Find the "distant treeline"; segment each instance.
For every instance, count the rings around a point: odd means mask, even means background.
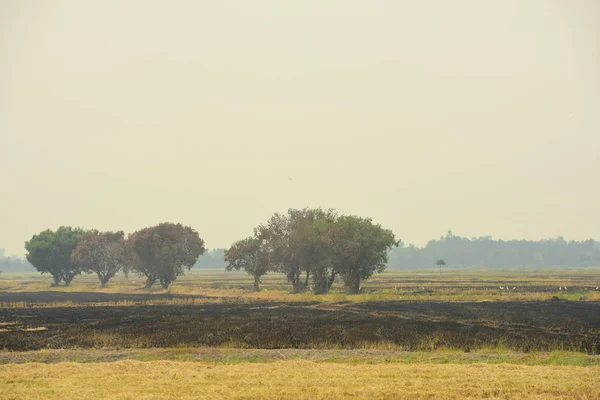
[[[5,255],[5,249],[0,248],[0,271],[13,272],[22,272],[35,271],[35,268],[25,259],[20,258],[15,256],[10,257]]]
[[[227,264],[224,259],[225,249],[220,248],[216,248],[206,252],[199,257],[193,268],[203,268],[224,269]]]
[[[438,259],[443,258],[448,267],[469,268],[499,268],[522,267],[577,267],[600,266],[600,242],[591,239],[584,241],[567,241],[562,237],[537,241],[521,240],[495,240],[490,236],[480,237],[471,239],[455,235],[450,231],[438,240],[430,240],[426,246],[421,248],[411,245],[399,247],[391,250],[388,263],[388,268],[418,269],[423,268],[434,268]]]

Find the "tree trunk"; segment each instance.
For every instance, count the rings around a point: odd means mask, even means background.
[[[295,293],[299,293],[303,291],[304,289],[304,285],[298,277],[294,283],[294,291]]]
[[[331,275],[328,280],[327,285],[327,290],[328,292],[331,288],[335,280],[336,274],[336,272],[334,271],[332,271]]]
[[[160,279],[160,283],[162,288],[164,289],[168,289],[170,282],[166,280]]]
[[[59,275],[53,275],[53,284],[52,282],[51,287],[55,287],[59,285],[59,284],[62,279],[63,278]]]
[[[324,294],[328,292],[328,287],[329,275],[327,269],[322,269],[320,270],[316,270],[312,277],[313,287],[312,286],[313,293],[318,294]]]
[[[156,278],[154,277],[147,277],[146,284],[145,283],[145,288],[147,289],[151,288],[154,284],[156,280]]]
[[[303,290],[303,286],[300,280],[300,271],[298,270],[296,271],[294,271],[292,278],[293,291],[296,293],[300,292]]]
[[[256,292],[260,291],[259,290],[260,277],[259,276],[255,276],[254,279],[253,290]]]
[[[97,273],[98,277],[100,281],[100,286],[101,288],[105,288],[108,282],[109,278],[108,276],[103,275],[99,273]]]
[[[310,271],[307,270],[306,273],[306,278],[304,284],[305,289],[307,286],[308,288],[309,283]]]
[[[297,293],[301,292],[303,288],[298,279],[293,282],[293,290],[296,294]]]
[[[350,292],[350,293],[355,294],[360,293],[361,290],[360,285],[360,278],[358,277],[354,277],[348,282],[346,282],[346,285]]]
[[[357,280],[351,284],[350,288],[349,288],[351,293],[355,294],[360,293],[361,290],[360,285],[360,280]]]

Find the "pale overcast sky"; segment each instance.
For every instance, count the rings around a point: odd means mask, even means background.
[[[450,229],[462,236],[492,235],[502,239],[563,236],[569,239],[600,238],[600,2],[595,0],[313,1],[75,1],[0,0],[0,246],[12,254],[23,255],[23,242],[41,230],[66,225],[128,232],[163,221],[183,222],[197,229],[210,248],[223,247],[252,233],[252,228],[275,213],[305,206],[335,208],[341,212],[368,216],[392,230],[406,243],[423,244]]]

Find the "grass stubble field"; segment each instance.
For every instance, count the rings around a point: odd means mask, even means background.
[[[167,290],[143,290],[140,278],[119,276],[105,289],[100,289],[94,276],[80,276],[71,287],[49,288],[49,279],[33,273],[0,274],[0,399],[117,398],[121,399],[170,398],[302,398],[307,399],[352,398],[551,398],[600,399],[600,274],[600,268],[578,269],[445,270],[440,276],[437,271],[388,271],[365,283],[361,295],[347,295],[337,288],[327,295],[292,294],[282,275],[265,276],[260,293],[251,292],[252,281],[244,274],[210,270],[190,271]]]

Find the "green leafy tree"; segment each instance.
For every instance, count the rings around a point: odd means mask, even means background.
[[[446,264],[445,260],[441,259],[437,259],[436,264],[439,268],[439,272],[441,276],[441,273],[442,267],[446,266]]]
[[[369,278],[376,272],[381,272],[386,268],[388,251],[399,244],[391,230],[384,229],[378,224],[373,224],[372,219],[353,216],[342,216],[337,219],[334,245],[335,249],[334,268],[342,276],[345,286],[353,293],[360,292],[361,281]]]
[[[226,267],[226,271],[238,270],[242,269],[254,277],[254,282],[253,287],[254,291],[259,291],[260,278],[267,273],[269,264],[268,253],[264,247],[260,239],[253,237],[249,237],[233,244],[229,249],[225,251],[224,260],[228,263]]]
[[[330,215],[326,218],[322,218],[316,221],[311,227],[311,235],[309,236],[310,244],[309,248],[313,256],[309,268],[312,284],[312,289],[314,293],[319,294],[327,293],[333,284],[338,273],[335,266],[335,255],[336,225],[337,215]]]
[[[80,267],[71,261],[71,254],[76,247],[80,239],[84,233],[83,229],[65,226],[61,226],[55,232],[49,229],[41,232],[33,236],[29,241],[25,242],[26,256],[27,260],[42,274],[47,273],[51,274],[54,280],[53,286],[57,286],[62,280],[66,285],[70,285],[71,281],[76,275],[81,273]]]
[[[205,250],[204,241],[199,236],[197,232],[190,227],[171,223],[162,223],[156,226],[145,228],[130,235],[127,240],[127,246],[133,271],[147,278],[146,288],[150,288],[158,279],[165,290],[176,278],[184,273],[185,268],[190,269],[196,262],[199,256],[203,254]]]
[[[334,223],[337,214],[331,210],[305,208],[301,210],[290,209],[286,215],[277,213],[264,224],[255,229],[255,236],[263,242],[269,255],[269,265],[273,270],[284,273],[293,287],[294,292],[300,292],[308,286],[311,274],[317,268],[321,268],[328,259],[328,250],[323,237],[319,232],[318,226],[327,223]],[[307,274],[305,280],[301,278],[303,273]]]
[[[83,272],[94,273],[98,276],[103,289],[110,279],[115,276],[117,272],[123,268],[127,261],[124,237],[123,231],[115,232],[98,232],[96,229],[85,233],[81,238],[77,246],[73,251],[71,258],[72,262],[80,267]]]

